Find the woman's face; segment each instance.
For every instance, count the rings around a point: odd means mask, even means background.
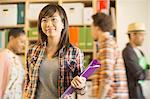
[[[14,52],[17,53],[23,53],[21,52],[25,51],[25,49],[26,39],[27,41],[26,36],[27,35],[23,34],[19,36],[15,38],[16,37],[12,37],[10,41],[12,43],[10,43],[12,47],[11,47]]]
[[[52,15],[54,16],[48,17],[49,16],[42,18],[41,23],[42,30],[48,37],[53,38],[60,38],[62,29],[64,28],[64,25],[60,16],[58,12],[56,12]]]

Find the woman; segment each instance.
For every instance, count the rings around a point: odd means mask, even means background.
[[[50,99],[48,98],[54,99],[58,99],[69,86],[72,85],[78,93],[83,94],[85,93],[85,83],[86,81],[84,77],[79,77],[80,74],[83,70],[83,54],[80,50],[80,49],[74,46],[73,46],[69,43],[68,28],[68,22],[66,14],[64,10],[61,6],[57,5],[46,5],[41,11],[39,15],[38,24],[39,37],[39,41],[33,46],[30,48],[27,54],[27,63],[25,69],[25,74],[24,95],[24,99]]]
[[[0,99],[22,99],[22,91],[24,76],[24,72],[23,63],[20,58],[17,54],[22,53],[25,47],[26,37],[24,30],[17,28],[12,28],[14,29],[10,29],[10,31],[8,33],[8,43],[7,48],[3,49],[0,50]]]

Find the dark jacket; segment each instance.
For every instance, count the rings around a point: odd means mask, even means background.
[[[131,45],[128,43],[126,47],[123,51],[123,57],[125,64],[127,76],[128,85],[129,91],[129,95],[130,99],[145,99],[143,95],[141,85],[137,82],[140,80],[144,80],[146,76],[146,71],[143,70],[141,66],[140,66],[138,61],[139,61],[138,57],[135,52]]]

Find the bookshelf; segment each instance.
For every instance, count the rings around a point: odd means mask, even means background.
[[[24,24],[20,24],[18,25],[12,26],[14,25],[10,26],[0,26],[0,29],[4,29],[15,28],[24,28],[26,26]]]
[[[70,24],[70,28],[74,28],[78,29],[78,35],[75,36],[77,37],[76,39],[79,44],[75,44],[85,53],[86,56],[86,53],[90,53],[92,54],[92,58],[96,58],[96,42],[93,41],[91,36],[90,29],[89,31],[91,23],[86,23],[85,24],[84,19],[87,19],[83,16],[88,16],[90,11],[86,11],[88,12],[84,14],[85,10],[83,9],[88,8],[92,9],[92,14],[96,13],[97,9],[98,10],[100,2],[104,0],[1,0],[0,3],[2,5],[9,5],[14,4],[18,5],[19,4],[23,4],[24,6],[24,16],[23,21],[25,21],[21,24],[18,24],[18,21],[16,24],[12,25],[0,25],[0,30],[2,30],[12,28],[23,28],[25,31],[28,38],[29,44],[27,44],[26,48],[28,48],[28,45],[36,42],[38,38],[39,37],[30,37],[29,34],[32,30],[32,29],[37,27],[37,18],[34,17],[37,16],[38,18],[38,14],[33,16],[31,16],[33,11],[32,10],[33,6],[34,7],[40,6],[42,8],[44,7],[44,4],[53,3],[58,4],[62,6],[65,6],[65,4],[72,4],[73,6],[72,6],[69,8],[73,7],[76,9],[77,9],[75,5],[73,4],[78,4],[77,7],[81,6],[82,12],[81,11],[81,10],[76,14],[73,16],[77,16],[79,13],[83,13],[82,16],[80,16],[75,20],[80,22],[81,23],[68,23]],[[80,39],[81,39],[84,38],[87,40],[91,39],[90,40],[92,41],[88,41],[93,45],[88,44],[91,46],[89,47],[81,47],[80,44]],[[115,8],[115,0],[110,0],[110,6]],[[87,32],[86,30],[87,28],[89,30],[88,37],[87,34],[82,34],[79,32]],[[40,12],[36,12],[37,13],[41,12],[40,11],[41,9],[36,9]],[[71,14],[69,17],[68,15],[68,19],[73,17],[71,16]],[[85,46],[88,46],[87,42],[83,42],[86,43]],[[37,35],[36,33],[32,35]],[[83,21],[82,24],[80,21]],[[114,31],[115,33],[115,29],[114,27]],[[91,16],[88,17],[91,18]],[[79,37],[82,36],[84,37]],[[43,5],[41,6],[39,5]],[[71,20],[73,20],[72,18]],[[70,21],[69,19],[68,21]]]
[[[93,11],[92,15],[93,14],[98,10],[99,2],[104,1],[102,0],[1,0],[0,3],[2,5],[17,4],[17,5],[21,3],[22,4],[24,4],[24,17],[23,22],[24,20],[23,24],[19,24],[17,23],[14,25],[7,25],[9,26],[5,25],[0,25],[0,30],[12,28],[24,28],[25,32],[28,37],[29,42],[32,41],[32,42],[37,40],[37,37],[29,37],[28,34],[31,29],[37,27],[37,19],[31,18],[30,19],[31,6],[33,7],[34,4],[39,4],[38,7],[41,4],[48,3],[46,4],[50,3],[54,3],[59,4],[63,6],[65,4],[73,4],[78,3],[83,4],[83,8],[90,7],[92,8],[92,13]],[[80,48],[86,53],[90,53],[89,52],[93,54],[92,58],[96,58],[96,42],[92,41],[93,45],[92,50],[91,48],[89,49],[83,48],[85,49]],[[86,24],[83,22],[80,24],[70,24],[70,27],[81,28],[90,28],[90,24]],[[110,7],[114,7],[115,9],[115,0],[110,0],[110,6]],[[79,17],[77,20],[77,21],[82,18]],[[114,26],[114,33],[116,29],[115,28]],[[81,17],[83,17],[82,22],[84,18],[85,20],[84,16]],[[37,9],[40,10],[42,9]],[[27,47],[28,49],[28,44]],[[109,1],[109,0],[106,0],[108,1]],[[108,11],[110,11],[109,9]],[[72,18],[71,20],[73,20]],[[37,15],[38,17],[38,14]],[[115,37],[115,34],[114,35]]]
[[[92,9],[93,14],[96,13],[97,9],[98,3],[100,0],[0,0],[0,4],[4,5],[6,4],[10,5],[8,4],[20,4],[20,3],[24,4],[24,22],[23,24],[19,24],[7,26],[8,25],[0,26],[0,30],[3,30],[12,28],[16,27],[14,28],[24,28],[25,31],[28,38],[28,41],[26,42],[27,46],[26,44],[26,49],[28,48],[29,44],[32,44],[36,42],[38,38],[37,36],[32,36],[34,37],[30,36],[32,37],[29,36],[30,30],[32,31],[32,29],[37,27],[37,19],[31,18],[30,17],[30,7],[32,4],[36,4],[53,3],[58,4],[62,6],[65,4],[69,4],[69,3],[73,4],[78,3],[83,4],[83,8],[87,7],[91,7]],[[95,45],[96,45],[96,41],[95,43],[91,38],[92,41],[90,42],[93,43],[91,47],[90,45],[90,48],[86,48],[86,47],[83,48],[81,47],[81,50],[84,52],[85,58],[86,59],[89,61],[90,61],[94,58],[96,58],[96,49],[97,49]],[[80,30],[87,31],[83,29],[87,28],[90,29],[90,24],[83,24],[85,23],[79,24],[72,24],[68,23],[70,24],[70,28],[74,27],[72,28],[78,29],[78,33],[80,33],[80,31]],[[114,4],[115,0],[110,0],[111,7],[112,6],[116,5]],[[85,39],[87,34],[85,34],[82,38],[85,36]],[[78,35],[78,41],[79,39],[80,34]],[[90,62],[84,62],[87,64]],[[36,33],[32,35],[37,35]],[[91,33],[89,32],[88,32],[89,34]],[[80,46],[78,46],[79,47],[80,49]],[[68,18],[70,18],[69,16]]]

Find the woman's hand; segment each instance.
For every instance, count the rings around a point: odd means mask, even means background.
[[[71,82],[71,86],[74,88],[81,89],[85,88],[86,84],[86,78],[81,76],[79,77],[80,76],[76,76],[76,78],[75,76]]]

